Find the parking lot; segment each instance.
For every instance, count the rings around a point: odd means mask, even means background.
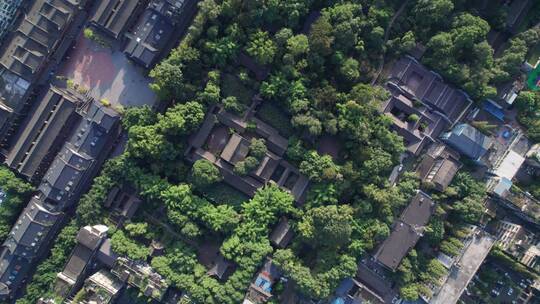
[[[504,303],[513,304],[520,303],[518,300],[519,296],[523,289],[527,287],[531,282],[520,274],[504,267],[504,266],[488,262],[481,267],[481,268],[467,287],[461,298],[462,301],[468,304],[479,303]],[[491,282],[491,280],[486,280],[485,272],[495,273],[497,275],[497,279]]]

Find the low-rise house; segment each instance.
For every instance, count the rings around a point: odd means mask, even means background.
[[[380,304],[399,303],[399,296],[397,290],[393,288],[393,283],[388,278],[384,277],[382,269],[379,269],[378,265],[369,260],[363,260],[358,265],[358,269],[354,278],[345,280],[341,283],[336,292],[337,298],[343,300],[346,304],[367,303]]]
[[[96,225],[83,227],[78,233],[76,237],[77,243],[71,254],[70,258],[64,267],[63,271],[57,274],[55,286],[55,291],[56,295],[63,298],[67,298],[80,288],[87,273],[91,270],[93,261],[98,250],[101,244],[107,235],[108,227],[103,225]]]
[[[501,220],[498,224],[496,230],[496,235],[499,244],[503,250],[509,249],[513,244],[524,236],[525,232],[524,228],[520,225],[509,221]]]
[[[96,255],[96,259],[107,268],[113,268],[119,256],[117,253],[112,250],[110,238],[106,238],[102,243]]]
[[[257,189],[272,181],[282,188],[290,192],[298,203],[304,203],[309,180],[292,165],[283,158],[288,145],[287,139],[279,135],[278,131],[253,116],[249,123],[256,125],[253,130],[248,130],[248,121],[225,111],[219,106],[215,106],[210,109],[198,132],[190,138],[189,145],[185,155],[189,161],[194,162],[200,159],[204,159],[214,164],[220,171],[224,178],[224,181],[233,187],[250,196],[254,195]],[[234,172],[234,165],[246,158],[249,152],[249,138],[264,138],[268,150],[256,169],[244,176],[239,175]]]
[[[131,59],[149,69],[154,64],[173,36],[177,17],[180,13],[184,4],[185,0],[152,0],[144,12],[139,18],[133,29],[125,34],[128,41],[124,49],[124,53]]]
[[[288,219],[284,217],[282,217],[270,235],[270,240],[273,245],[279,248],[285,248],[289,244],[293,237],[294,233]]]
[[[81,110],[81,119],[73,130],[69,139],[62,147],[47,171],[37,191],[12,228],[7,238],[0,248],[0,300],[6,300],[12,297],[22,284],[37,260],[42,257],[51,244],[50,243],[63,223],[66,211],[76,203],[84,192],[88,190],[94,177],[109,154],[119,134],[119,117],[117,113],[96,102],[92,102]]]
[[[439,75],[429,70],[412,57],[404,56],[393,67],[387,86],[392,95],[388,102],[383,106],[383,113],[392,118],[394,130],[404,138],[408,152],[418,155],[423,148],[434,142],[440,133],[451,127],[462,118],[472,103],[467,94],[444,83]]]
[[[85,304],[111,304],[115,302],[120,293],[124,285],[120,280],[108,271],[104,270],[101,270],[94,274],[87,279],[82,289],[73,298],[76,303]]]
[[[452,266],[446,279],[440,288],[434,289],[434,294],[428,303],[435,304],[453,304],[457,303],[461,295],[491,250],[495,242],[495,238],[481,231],[477,231],[470,238],[458,259]]]
[[[459,169],[460,169],[463,164],[459,161],[460,157],[458,153],[444,144],[436,143],[429,148],[427,152],[423,157],[417,168],[417,172],[423,183],[430,184],[437,190],[442,192],[448,187]]]
[[[123,257],[119,257],[111,273],[118,277],[121,281],[126,283],[139,289],[141,293],[148,297],[158,301],[162,300],[169,286],[166,280],[159,274],[152,269],[152,267],[145,262],[141,261],[134,261]]]
[[[5,161],[6,165],[14,169],[29,180],[34,181],[40,180],[58,151],[80,118],[80,114],[75,110],[84,103],[83,99],[76,93],[71,91],[53,86],[51,86],[39,100],[38,105],[16,136],[16,140],[9,152]]]
[[[212,263],[212,265],[208,271],[207,270],[207,275],[208,275],[217,279],[221,281],[226,281],[229,276],[234,272],[235,267],[234,263],[226,259],[220,254],[218,254],[216,258]]]
[[[246,300],[254,304],[264,303],[273,297],[272,291],[272,287],[280,280],[282,274],[280,269],[273,263],[271,259],[267,259],[263,266],[256,275],[254,281],[251,283],[246,296]]]
[[[524,82],[519,79],[512,82],[510,82],[498,88],[498,95],[497,97],[502,101],[503,101],[506,106],[510,106],[513,104],[517,97],[519,93],[523,88],[525,84]]]
[[[109,193],[103,205],[111,211],[111,218],[116,221],[119,225],[130,219],[135,213],[142,202],[140,198],[136,195],[136,191],[132,187],[126,186],[121,187],[114,187]]]
[[[506,26],[508,31],[514,34],[516,34],[519,28],[519,27],[526,17],[530,9],[534,2],[529,0],[511,0],[508,12],[506,19]]]
[[[122,0],[105,0],[99,1],[99,5],[96,6],[92,16],[91,16],[90,21],[92,25],[116,39],[119,39],[124,32],[128,29],[136,15],[137,10],[139,9],[143,2],[144,1]]]
[[[14,30],[2,41],[0,48],[0,142],[4,141],[12,136],[19,119],[26,114],[25,110],[28,105],[28,100],[35,87],[43,80],[49,77],[47,68],[60,62],[79,31],[79,27],[86,20],[86,12],[84,8],[86,0],[75,1],[67,0],[33,0],[26,4],[27,8],[14,25]]]
[[[402,260],[415,245],[423,234],[424,229],[435,209],[435,203],[428,194],[418,191],[409,204],[402,213],[399,219],[394,222],[391,233],[381,244],[374,255],[374,258],[382,265],[393,271],[397,269]]]
[[[520,259],[520,262],[530,268],[535,269],[538,271],[540,267],[540,243],[536,243],[538,244],[530,245],[525,251]]]
[[[489,150],[492,144],[492,139],[482,133],[471,125],[463,123],[455,126],[450,132],[444,133],[441,137],[442,140],[462,154],[471,159],[480,163],[482,158]]]

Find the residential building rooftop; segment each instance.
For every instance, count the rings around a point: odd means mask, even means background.
[[[421,161],[417,168],[417,172],[421,180],[426,183],[431,183],[437,191],[444,191],[450,184],[459,169],[461,168],[462,164],[459,160],[460,157],[458,153],[446,145],[439,143],[435,143],[428,149],[427,154],[423,156]]]
[[[188,160],[194,162],[200,159],[205,159],[217,166],[224,178],[224,181],[233,187],[250,196],[254,195],[257,189],[262,187],[268,182],[273,181],[279,186],[291,193],[297,202],[302,203],[305,199],[309,180],[304,176],[293,166],[283,158],[288,145],[287,139],[279,135],[278,131],[256,118],[250,118],[256,125],[254,132],[256,137],[264,139],[268,150],[266,154],[261,160],[259,166],[252,172],[244,176],[237,175],[233,170],[236,163],[244,159],[248,154],[250,142],[244,134],[248,125],[244,119],[225,111],[219,106],[214,106],[208,112],[198,132],[189,139],[189,146],[185,154]],[[234,133],[223,132],[223,128],[229,128]]]
[[[114,38],[118,39],[129,27],[142,1],[124,0],[102,0],[96,8],[90,20],[92,24],[101,30],[110,35]]]
[[[472,102],[466,94],[444,83],[440,76],[426,68],[411,57],[405,56],[394,64],[387,86],[392,95],[381,111],[392,119],[394,130],[403,137],[408,151],[417,156],[428,145],[435,142],[436,138],[444,131],[460,120],[469,108]]]
[[[102,225],[97,225],[95,226],[87,226],[80,229],[76,237],[77,243],[74,248],[68,261],[65,265],[63,271],[57,274],[57,277],[55,285],[55,294],[63,298],[66,298],[73,295],[74,291],[81,287],[83,280],[91,267],[97,251],[100,245],[106,236],[109,227]]]
[[[449,85],[444,83],[443,79],[437,74],[429,70],[413,58],[408,56],[404,56],[393,66],[389,80],[399,91],[411,100],[418,100],[428,106],[441,115],[452,125],[462,117],[472,104],[472,101],[466,93]]]
[[[44,76],[48,78],[48,74],[43,75],[50,62],[58,63],[63,57],[74,37],[74,32],[85,19],[85,11],[81,8],[85,1],[65,0],[33,0],[24,5],[28,7],[15,24],[12,32],[5,38],[0,46],[0,139],[8,137],[12,134],[12,125],[16,117],[24,114],[22,112],[26,105],[28,96],[32,90],[32,86]]]
[[[282,217],[270,235],[270,239],[271,243],[280,248],[285,248],[289,244],[293,237],[294,233],[288,219],[284,217]]]
[[[423,234],[423,231],[435,209],[435,204],[431,197],[422,191],[418,191],[409,204],[402,213],[399,219],[394,222],[391,233],[383,242],[379,247],[373,257],[381,264],[393,271],[397,269],[402,260],[415,245]]]
[[[492,138],[482,134],[479,130],[468,124],[463,123],[455,126],[451,131],[446,133],[441,136],[441,139],[449,145],[457,150],[462,154],[474,160],[480,160],[481,157],[485,155],[492,145]]]
[[[124,53],[130,58],[148,68],[152,66],[170,41],[173,36],[176,21],[175,19],[182,7],[184,2],[183,0],[153,0],[139,18],[132,30],[126,33],[128,41],[124,49]]]
[[[92,102],[85,108],[80,110],[82,118],[72,132],[72,136],[62,147],[52,163],[37,191],[11,231],[9,236],[1,247],[0,256],[0,300],[5,300],[13,296],[35,261],[50,245],[50,240],[55,236],[64,216],[63,212],[78,200],[83,191],[89,188],[91,181],[99,168],[108,155],[119,132],[119,115],[96,102]]]
[[[42,177],[60,147],[74,127],[80,116],[75,109],[84,102],[81,99],[67,91],[51,86],[37,103],[37,107],[28,118],[28,121],[20,128],[20,132],[15,137],[17,139],[10,150],[5,161],[8,166],[14,169],[29,180],[36,181]]]
[[[16,17],[20,7],[23,2],[22,0],[7,0],[2,3],[3,4],[0,8],[0,42],[7,33],[9,29]]]

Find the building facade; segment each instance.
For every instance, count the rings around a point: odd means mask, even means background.
[[[21,0],[4,0],[0,5],[0,42],[8,31],[13,21],[16,17],[18,11],[23,1]]]
[[[81,118],[69,137],[52,162],[35,194],[12,228],[7,238],[0,248],[0,300],[7,300],[13,297],[16,291],[23,285],[36,261],[42,258],[65,219],[65,211],[75,204],[83,193],[88,190],[94,177],[109,154],[119,133],[119,115],[115,112],[96,102],[92,102],[85,108],[80,110]]]

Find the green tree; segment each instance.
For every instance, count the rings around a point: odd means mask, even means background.
[[[291,121],[291,124],[296,128],[300,129],[304,129],[308,131],[310,135],[315,136],[319,136],[322,132],[322,125],[320,121],[320,120],[313,116],[308,114],[301,114],[294,116]]]
[[[404,286],[399,289],[401,298],[408,301],[414,301],[418,299],[419,295],[418,287],[417,284],[411,284]]]
[[[309,50],[309,43],[308,38],[306,35],[301,34],[294,36],[290,37],[287,41],[287,48],[288,52],[292,54],[294,56],[298,56],[304,54],[306,54]]]
[[[191,177],[191,181],[195,187],[204,188],[221,181],[223,178],[217,167],[212,163],[204,159],[200,159],[202,160],[197,160],[194,164],[192,168]]]
[[[224,66],[233,58],[234,58],[238,50],[238,46],[232,37],[222,37],[216,40],[207,41],[205,44],[205,49],[210,56],[212,65]]]
[[[454,8],[454,3],[450,0],[418,0],[415,5],[412,12],[415,17],[415,25],[421,30],[424,28],[430,32],[433,32],[437,30],[439,26],[443,25],[451,14]]]
[[[250,35],[250,39],[248,43],[246,51],[250,55],[254,57],[257,62],[264,65],[272,63],[277,50],[277,46],[275,44],[269,36],[267,32],[259,30],[254,33],[255,34]]]
[[[268,150],[266,146],[266,142],[263,138],[257,139],[258,138],[253,138],[250,143],[249,150],[249,155],[250,155],[260,160],[265,156]]]
[[[164,61],[155,66],[150,72],[150,76],[155,80],[150,86],[156,93],[160,98],[164,100],[168,100],[175,99],[175,97],[180,96],[181,92],[184,87],[184,77],[181,65],[172,64],[166,61]]]
[[[327,17],[323,15],[314,22],[311,28],[309,35],[309,46],[311,50],[318,54],[322,56],[329,56],[332,52],[332,46],[335,39],[333,35],[333,29],[332,25]]]
[[[140,237],[144,237],[147,235],[148,231],[148,223],[144,222],[139,222],[137,223],[130,223],[126,225],[125,224],[125,229],[129,236],[135,238]]]
[[[327,206],[318,207],[308,210],[303,219],[298,225],[299,232],[303,239],[315,247],[321,247],[338,248],[348,243],[352,232],[352,226],[351,228],[353,210],[347,205],[331,205]]]
[[[445,232],[444,226],[444,222],[441,220],[437,218],[432,218],[429,223],[426,229],[425,235],[428,241],[431,245],[438,245],[443,240]]]
[[[311,180],[316,182],[320,182],[324,180],[333,180],[339,178],[339,167],[333,162],[332,158],[328,155],[319,155],[316,151],[312,150],[307,153],[304,157],[304,161],[301,162],[299,169],[301,173],[305,175]]]
[[[147,105],[144,105],[140,107],[129,107],[124,113],[122,119],[122,124],[125,129],[129,130],[133,126],[137,126],[135,125],[141,126],[154,125],[157,121],[157,117],[154,111]]]
[[[353,82],[359,78],[360,76],[360,69],[358,61],[352,58],[349,58],[345,60],[343,64],[340,68],[340,72],[343,77],[348,81]]]
[[[113,251],[120,254],[124,254],[130,258],[136,260],[145,260],[150,253],[150,249],[147,247],[127,237],[122,230],[118,230],[112,235],[111,240],[111,247]]]
[[[0,193],[2,201],[0,205],[0,241],[3,241],[7,236],[12,225],[15,221],[24,207],[26,202],[29,198],[34,188],[29,184],[16,177],[10,170],[3,166],[0,166]]]
[[[196,129],[202,122],[204,118],[204,108],[200,103],[192,101],[184,104],[178,104],[168,109],[163,116],[159,115],[158,127],[161,132],[172,137],[181,136],[186,134]]]

